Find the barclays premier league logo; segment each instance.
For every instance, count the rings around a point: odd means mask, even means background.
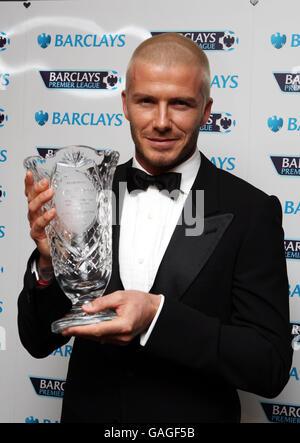
[[[29,378],[30,378],[32,385],[37,395],[45,397],[50,397],[61,398],[64,396],[64,392],[65,380],[57,379],[53,379],[38,377],[34,377],[30,376]]]
[[[268,421],[272,423],[282,423],[291,424],[300,423],[300,406],[298,405],[287,404],[277,403],[261,402],[261,405]]]
[[[10,39],[8,37],[6,33],[2,32],[0,32],[0,52],[3,51],[5,51],[10,43]]]
[[[5,110],[0,108],[0,128],[4,126],[6,121],[8,120],[8,117],[5,111]]]
[[[6,196],[6,192],[0,184],[0,202],[1,204]],[[1,268],[0,271],[1,273]]]
[[[219,133],[227,133],[231,132],[232,128],[236,125],[236,121],[233,119],[231,114],[227,113],[211,113],[211,114],[206,124],[200,128],[200,132]]]
[[[233,31],[175,31],[172,33],[177,33],[182,35],[190,39],[198,45],[201,49],[209,51],[230,51],[234,50],[239,41],[239,39]],[[151,32],[152,37],[153,36],[165,33],[170,31]]]
[[[300,177],[300,157],[292,156],[270,156],[274,166],[278,174],[282,176],[296,177]]]
[[[69,89],[92,90],[115,90],[121,82],[121,78],[115,69],[110,71],[39,71],[45,85],[49,89]]]
[[[300,73],[284,72],[273,72],[274,76],[276,80],[281,91],[285,93],[295,93],[300,92]]]
[[[284,242],[285,254],[285,258],[288,260],[300,260],[300,240],[294,239],[285,239]]]

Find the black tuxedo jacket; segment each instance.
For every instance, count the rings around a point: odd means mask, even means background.
[[[62,421],[103,422],[162,422],[171,423],[240,421],[240,406],[237,389],[244,390],[266,397],[273,397],[279,394],[288,380],[292,354],[289,320],[289,296],[283,240],[281,207],[277,197],[269,196],[239,178],[218,169],[201,154],[201,166],[191,192],[203,188],[205,203],[204,233],[199,236],[187,236],[185,223],[177,225],[159,268],[151,292],[165,294],[165,301],[157,322],[145,347],[140,346],[138,337],[127,346],[101,345],[92,341],[76,338],[70,360],[62,410]],[[37,358],[45,357],[68,340],[64,337],[51,333],[50,324],[69,310],[70,304],[55,281],[46,288],[38,287],[31,271],[31,262],[37,255],[36,250],[29,261],[24,280],[24,288],[19,297],[19,331],[21,340],[26,349]],[[119,273],[118,254],[119,224],[113,226],[113,272],[106,294],[123,288]],[[114,190],[118,198],[119,182],[126,182],[126,168],[129,163],[117,167],[114,179]]]

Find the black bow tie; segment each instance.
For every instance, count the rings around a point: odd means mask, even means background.
[[[157,175],[150,175],[139,169],[130,166],[127,170],[127,188],[129,192],[137,189],[140,190],[147,190],[148,186],[152,185],[156,186],[160,190],[166,190],[170,193],[176,189],[178,190],[180,189],[181,173],[169,172]]]

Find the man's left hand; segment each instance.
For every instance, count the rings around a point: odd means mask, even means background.
[[[112,344],[125,345],[129,344],[134,337],[148,329],[156,313],[160,303],[161,296],[134,290],[125,290],[123,291],[118,291],[96,299],[90,303],[82,306],[82,310],[88,314],[95,314],[103,310],[110,309],[115,309],[118,316],[112,320],[102,322],[94,324],[65,328],[61,334],[65,336],[71,335],[99,341],[103,344],[107,343]]]

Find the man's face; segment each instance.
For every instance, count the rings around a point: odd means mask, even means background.
[[[195,149],[200,127],[205,124],[210,114],[212,100],[205,104],[201,93],[202,77],[201,67],[180,65],[168,67],[136,60],[131,68],[129,89],[122,93],[124,114],[130,123],[132,137],[135,144],[137,161],[151,174],[157,174],[175,167],[191,156]]]

